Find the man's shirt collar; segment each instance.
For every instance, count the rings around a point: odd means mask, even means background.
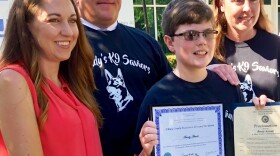
[[[101,28],[92,24],[84,19],[82,18],[81,17],[81,22],[82,24],[95,30],[104,31],[112,31],[116,29],[118,23],[119,22],[115,21],[115,23],[114,23],[110,26],[106,28]]]

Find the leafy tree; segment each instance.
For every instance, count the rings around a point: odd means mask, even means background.
[[[157,37],[158,41],[162,47],[165,53],[166,52],[167,54],[168,50],[168,49],[164,43],[163,38],[163,34],[161,26],[162,17],[162,13],[164,9],[165,8],[161,6],[156,8],[157,16],[156,18],[157,22]],[[148,21],[148,32],[151,36],[155,37],[154,18],[154,8],[149,6],[149,4],[153,4],[152,1],[153,0],[146,0],[147,19]],[[144,31],[145,31],[147,26],[145,24],[144,20],[144,16],[143,7],[134,7],[135,26],[135,27]],[[160,5],[165,5],[171,1],[169,0],[156,0],[156,3]],[[141,5],[142,5],[142,0],[134,0],[134,4]]]
[[[135,26],[135,27],[144,31],[145,31],[147,26],[146,25],[144,21],[144,16],[143,7],[135,7],[134,10]],[[147,12],[148,28],[148,32],[146,33],[148,33],[153,37],[155,36],[154,19],[153,13],[153,9],[152,7],[148,7],[146,8]]]
[[[157,23],[157,39],[166,55],[167,58],[173,68],[175,67],[176,63],[176,59],[173,53],[170,53],[167,47],[164,42],[163,37],[163,33],[161,25],[162,19],[162,14],[164,10],[165,7],[163,6],[156,7],[156,10],[154,10],[154,8],[148,5],[154,4],[152,2],[152,0],[147,0],[145,1],[146,5],[147,16],[148,24],[148,28],[145,24],[144,20],[144,16],[143,7],[134,7],[135,27],[144,31],[146,30],[146,26],[148,30],[147,34],[148,33],[153,37],[155,37],[154,16],[154,11],[156,11],[156,15],[157,15],[156,19]],[[156,0],[156,3],[159,5],[165,5],[171,1],[169,0]],[[134,0],[134,5],[142,5],[142,0]]]

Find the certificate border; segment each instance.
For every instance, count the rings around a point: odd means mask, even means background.
[[[235,103],[231,104],[231,108],[233,111],[233,113],[235,109],[239,107],[254,107],[256,106],[252,103],[248,103],[244,102],[245,103]],[[271,106],[280,105],[280,102],[268,102],[267,101],[266,106]]]
[[[150,110],[150,114],[151,118],[155,123],[157,127],[158,135],[158,140],[159,142],[154,149],[156,150],[157,155],[155,156],[160,156],[161,153],[160,148],[160,139],[159,134],[160,136],[159,127],[159,118],[162,114],[166,113],[181,112],[203,111],[209,111],[213,110],[215,111],[217,115],[218,127],[218,131],[219,151],[219,155],[221,156],[225,153],[223,153],[224,150],[223,135],[224,137],[223,130],[223,105],[222,103],[216,103],[214,104],[207,104],[191,105],[187,104],[183,105],[151,105]],[[155,113],[155,119],[153,119],[153,113]],[[153,109],[154,109],[156,110],[154,112]],[[155,155],[155,154],[156,153],[152,154]],[[155,108],[160,108],[158,109]]]

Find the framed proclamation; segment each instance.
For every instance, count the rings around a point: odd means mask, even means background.
[[[222,104],[218,103],[218,104],[186,105],[175,106],[173,105],[165,106],[151,106],[151,118],[155,123],[157,127],[159,143],[154,147],[154,155],[157,156],[224,156],[224,144],[223,113],[223,109]]]
[[[263,109],[256,109],[253,104],[237,104],[237,106],[234,110],[234,131],[235,153],[236,156],[279,156],[280,154],[280,103],[276,102],[272,103],[268,103]]]

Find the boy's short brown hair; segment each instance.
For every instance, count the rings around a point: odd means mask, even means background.
[[[165,35],[173,36],[178,27],[183,24],[199,24],[205,21],[206,22],[210,21],[214,24],[214,18],[213,13],[211,9],[206,3],[201,0],[172,0],[167,6],[164,11],[162,17],[162,26],[164,34]]]

